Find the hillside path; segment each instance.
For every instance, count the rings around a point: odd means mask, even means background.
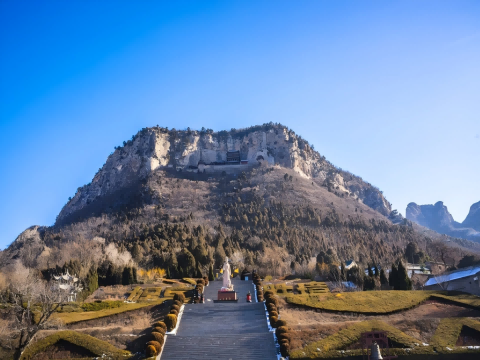
[[[273,335],[268,329],[264,307],[264,303],[246,302],[246,295],[249,290],[254,298],[254,287],[251,281],[232,280],[233,285],[239,299],[238,303],[213,303],[222,285],[222,281],[212,281],[205,289],[205,304],[186,304],[177,335],[168,335],[161,358],[163,360],[248,360],[273,360],[277,358]]]

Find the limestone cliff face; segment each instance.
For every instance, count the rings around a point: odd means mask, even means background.
[[[262,164],[272,166],[278,166],[293,169],[303,177],[315,179],[318,183],[326,183],[334,189],[346,193],[385,215],[390,213],[391,207],[379,190],[355,176],[338,169],[328,162],[303,139],[287,128],[279,125],[257,126],[249,129],[215,132],[209,131],[170,131],[159,127],[143,129],[122,147],[116,148],[103,166],[94,177],[91,183],[78,189],[76,194],[62,210],[56,221],[63,221],[71,214],[82,209],[96,200],[137,184],[146,179],[152,172],[167,169],[174,171],[192,171],[219,172],[231,169],[238,171]],[[224,164],[227,160],[227,151],[239,151],[241,160],[246,160],[249,164],[228,165]]]

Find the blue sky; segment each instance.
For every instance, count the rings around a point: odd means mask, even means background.
[[[158,125],[177,129],[206,127],[216,130],[239,128],[271,121],[285,124],[304,137],[331,162],[360,176],[380,188],[394,207],[404,214],[406,205],[412,201],[422,204],[443,200],[457,221],[463,221],[471,204],[480,200],[480,1],[147,1],[21,1],[0,0],[0,140],[3,148],[0,157],[0,248],[6,247],[27,227],[35,224],[52,225],[58,212],[79,186],[89,182],[115,147],[144,127]]]

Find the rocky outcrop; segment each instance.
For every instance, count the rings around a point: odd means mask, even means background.
[[[408,204],[406,211],[406,218],[417,223],[418,224],[440,233],[469,240],[480,241],[480,233],[477,229],[480,224],[479,218],[480,216],[480,202],[473,205],[472,206],[469,214],[463,223],[459,223],[455,221],[445,205],[440,201],[432,205],[418,205],[415,203]]]
[[[164,169],[187,172],[219,172],[231,169],[240,170],[261,164],[269,166],[279,166],[292,169],[305,178],[315,179],[320,183],[327,183],[334,188],[355,198],[386,216],[390,215],[391,207],[380,191],[360,178],[335,167],[310,146],[306,141],[284,126],[271,124],[267,124],[246,129],[216,132],[210,131],[183,131],[169,130],[158,127],[143,129],[121,147],[117,147],[94,177],[91,183],[78,189],[75,195],[62,210],[57,218],[57,223],[67,222],[70,215],[82,210],[86,211],[87,207],[99,199],[118,194],[125,193],[124,189],[133,189],[138,192],[141,184],[152,172]],[[242,162],[234,167],[227,163],[227,152],[238,151]]]
[[[469,213],[464,221],[463,220],[462,226],[472,228],[480,232],[480,201],[471,206]]]

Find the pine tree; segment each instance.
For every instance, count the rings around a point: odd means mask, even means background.
[[[363,290],[366,291],[371,290],[375,290],[375,281],[373,277],[371,276],[365,276],[364,279],[364,283]]]
[[[129,285],[130,283],[130,279],[131,269],[128,267],[124,267],[122,275],[122,285]]]
[[[196,269],[196,278],[203,278],[203,275],[200,268],[200,264],[201,263],[197,262]]]
[[[374,268],[374,276],[377,277],[379,276],[379,271],[377,266],[375,263]]]
[[[105,281],[106,285],[114,285],[115,283],[115,270],[114,272],[113,264],[110,264],[107,270],[106,277]]]
[[[397,267],[394,262],[393,264],[392,262],[392,268],[389,277],[389,286],[394,287],[395,287],[396,282],[397,278]]]
[[[169,279],[171,278],[170,271],[170,267],[167,267],[166,278]]]
[[[96,267],[92,266],[89,271],[88,273],[85,281],[86,285],[86,289],[90,295],[93,292],[98,289],[98,275]]]
[[[209,271],[209,281],[214,281],[215,279],[214,277],[213,266],[214,265],[210,264]]]
[[[342,261],[341,266],[341,279],[342,281],[346,281],[347,275],[344,263]]]
[[[382,285],[385,285],[389,283],[387,277],[386,277],[384,269],[381,269],[380,274],[380,281]]]
[[[408,276],[406,269],[401,261],[400,260],[398,264],[397,277],[397,281],[394,289],[397,290],[411,290],[412,288],[412,283],[409,277]]]
[[[133,283],[136,284],[138,283],[137,270],[137,268],[135,267],[132,268],[133,278]]]

